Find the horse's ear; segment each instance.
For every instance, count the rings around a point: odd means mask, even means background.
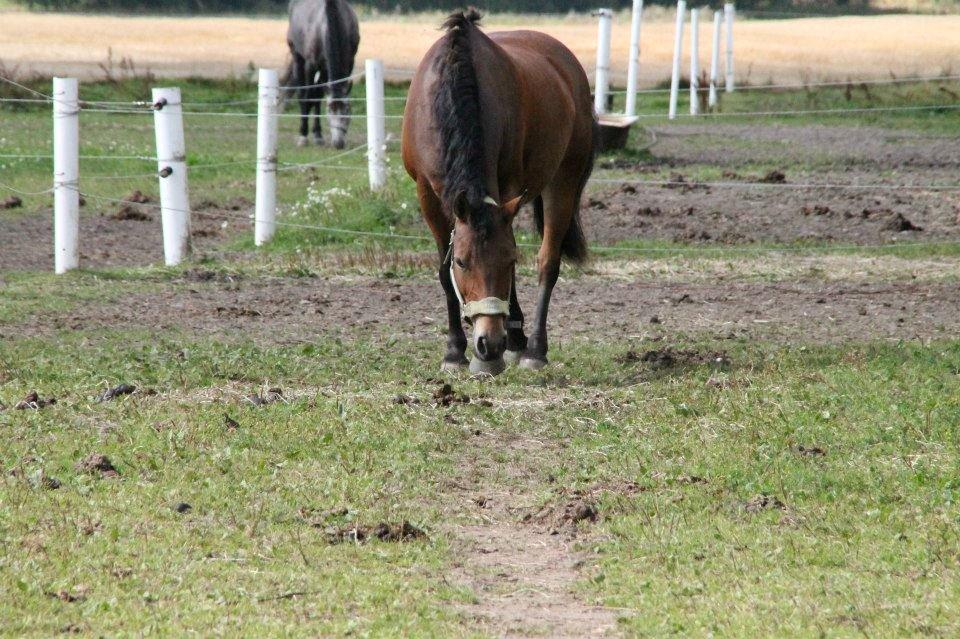
[[[452,204],[453,212],[456,217],[462,220],[466,219],[468,212],[467,194],[462,191],[455,196]]]
[[[513,218],[522,206],[526,191],[520,195],[508,201],[502,206],[502,210],[511,218]]]

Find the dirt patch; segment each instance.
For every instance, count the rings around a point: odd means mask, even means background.
[[[349,543],[363,543],[376,540],[384,542],[407,542],[430,539],[425,531],[405,520],[400,523],[389,523],[383,522],[373,525],[351,522],[344,525],[343,521],[350,518],[351,512],[346,507],[323,511],[310,507],[303,507],[298,510],[299,517],[312,527],[323,530],[326,539],[330,544]]]
[[[253,394],[246,397],[246,401],[253,405],[258,407],[281,401],[285,401],[285,397],[281,388],[274,387],[261,394]]]
[[[574,548],[571,535],[550,534],[549,526],[523,524],[522,517],[542,479],[534,469],[539,465],[537,458],[550,455],[549,443],[535,439],[516,438],[502,433],[489,433],[488,437],[477,434],[478,438],[459,466],[460,474],[449,482],[450,510],[454,519],[470,512],[475,522],[449,525],[456,565],[451,579],[474,592],[475,602],[461,607],[461,612],[476,631],[499,637],[527,637],[534,636],[572,638],[609,635],[616,627],[616,617],[611,610],[584,602],[574,591],[575,583],[583,578],[584,552]],[[571,494],[559,498],[564,505],[551,511],[567,522],[588,522],[598,517],[596,503],[589,494],[580,499]]]
[[[162,227],[157,209],[136,203],[123,203],[118,210],[110,214],[83,213],[80,217],[80,264],[82,268],[144,266],[163,263]],[[0,270],[30,270],[45,271],[53,269],[53,246],[52,211],[44,210],[36,213],[0,215],[0,245],[6,247],[0,253]],[[223,253],[222,245],[237,235],[250,229],[250,223],[228,208],[219,208],[204,211],[193,216],[191,223],[194,257],[213,256]]]
[[[709,365],[719,369],[728,369],[731,361],[725,351],[708,351],[677,349],[669,346],[664,348],[649,350],[641,354],[636,351],[631,350],[617,357],[617,361],[624,364],[637,363],[646,364],[650,369],[655,371],[674,368],[702,365]]]
[[[634,239],[668,241],[682,243],[735,245],[757,243],[831,242],[874,245],[908,241],[941,240],[960,237],[960,225],[957,221],[958,207],[949,192],[867,189],[767,188],[740,189],[718,186],[707,187],[685,179],[663,186],[626,186],[594,195],[604,206],[584,207],[582,214],[587,235],[592,242],[605,244]],[[756,181],[761,183],[780,184],[768,175]]]
[[[354,525],[339,527],[327,527],[324,532],[328,543],[335,544],[348,542],[355,543],[362,543],[377,540],[384,542],[408,542],[428,539],[427,533],[406,521],[399,524],[380,523],[374,526]]]
[[[638,239],[691,243],[727,244],[817,242],[871,244],[960,238],[960,204],[954,191],[895,188],[899,185],[954,184],[960,161],[960,148],[950,136],[934,137],[909,131],[837,126],[764,126],[712,123],[708,126],[676,125],[655,128],[658,142],[651,149],[652,159],[640,162],[600,160],[595,176],[601,177],[604,168],[631,173],[627,180],[653,180],[658,184],[627,184],[590,193],[581,212],[588,240],[601,243]],[[696,177],[704,167],[726,168],[712,186],[703,183]],[[889,188],[835,187],[835,185],[880,184]],[[781,167],[759,172],[752,167],[766,162]],[[533,228],[527,211],[519,218],[525,229]],[[670,177],[662,185],[664,169],[670,169]]]
[[[121,396],[135,393],[137,390],[136,386],[126,383],[122,383],[106,390],[97,397],[97,402],[107,402]]]
[[[582,522],[587,523],[596,523],[601,517],[599,506],[600,500],[606,498],[627,497],[650,490],[649,486],[632,481],[600,482],[586,488],[571,489],[563,488],[557,489],[555,498],[538,509],[529,511],[523,515],[520,521],[525,524],[543,527],[551,534],[565,534],[570,537],[575,537]],[[693,476],[682,475],[676,479],[678,483],[706,483],[705,479]]]
[[[772,170],[757,180],[758,183],[773,184],[782,184],[786,183],[786,175],[783,171],[777,170]]]
[[[575,534],[579,522],[596,522],[600,514],[596,503],[590,498],[586,496],[579,496],[559,504],[546,506],[535,513],[530,513],[524,516],[522,523],[547,525],[551,534],[557,534],[563,531]]]
[[[765,494],[760,494],[748,500],[742,504],[745,511],[754,514],[769,510],[786,510],[787,506],[777,497]]]
[[[899,184],[911,180],[918,168],[937,177],[946,177],[960,165],[960,152],[954,135],[931,135],[920,131],[855,125],[790,125],[765,122],[762,127],[755,124],[712,121],[708,124],[675,124],[653,127],[658,140],[651,150],[654,162],[680,168],[697,162],[724,169],[728,177],[736,178],[738,173],[748,174],[756,164],[769,164],[774,171],[786,167],[806,167],[856,178],[869,171],[875,177],[880,171],[896,169]],[[790,168],[785,177],[790,181],[801,181],[799,169]]]
[[[701,284],[620,280],[590,276],[560,283],[552,300],[549,327],[551,340],[578,338],[592,340],[620,334],[624,339],[669,340],[680,334],[690,338],[833,343],[874,339],[906,340],[953,337],[960,329],[960,289],[952,282],[897,281],[888,283],[796,281],[787,283],[718,281]],[[239,335],[263,344],[294,344],[315,340],[319,336],[383,340],[400,337],[435,341],[438,361],[442,355],[446,312],[439,286],[431,278],[381,279],[370,277],[290,278],[254,276],[238,279],[217,276],[205,281],[155,283],[148,291],[128,294],[117,303],[91,303],[61,311],[47,310],[35,316],[21,316],[0,328],[4,335],[51,335],[60,330],[98,330],[106,325],[115,330],[176,330],[202,338],[236,339]],[[536,282],[531,276],[518,279],[518,294],[526,307],[536,296]],[[220,312],[218,308],[254,308],[260,315]],[[403,295],[403,305],[388,302],[393,294]],[[691,301],[674,302],[685,294]],[[637,358],[648,351],[634,349]],[[656,325],[649,322],[651,315],[658,317]]]
[[[918,232],[924,229],[907,219],[900,213],[892,213],[883,224],[883,230],[895,232],[918,231]]]
[[[434,392],[433,397],[437,406],[450,406],[451,404],[460,403],[465,404],[470,402],[470,397],[462,393],[456,392],[450,384],[445,383]]]
[[[130,194],[123,198],[118,210],[110,216],[112,220],[125,221],[150,221],[154,218],[149,212],[156,209],[138,206],[138,205],[152,202],[151,197],[144,195],[140,190],[135,190]]]
[[[107,456],[94,452],[76,464],[76,469],[81,472],[93,475],[102,478],[110,478],[119,476],[119,471],[115,468],[110,460]]]
[[[53,397],[44,399],[35,391],[30,391],[24,398],[14,405],[14,410],[38,410],[47,406],[54,405],[57,403],[57,399]]]
[[[86,586],[79,586],[72,591],[73,592],[67,590],[51,591],[45,593],[48,597],[53,598],[66,603],[75,603],[85,601],[90,588]]]
[[[0,209],[6,210],[10,209],[21,208],[23,203],[22,199],[16,196],[11,196],[7,197],[0,201]]]

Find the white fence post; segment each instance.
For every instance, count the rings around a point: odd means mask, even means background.
[[[679,0],[677,4],[674,49],[672,65],[672,72],[668,116],[669,119],[675,119],[676,115],[679,87],[683,31],[683,27],[686,8],[686,4],[685,0]]]
[[[369,183],[371,190],[376,191],[382,190],[386,186],[387,180],[385,142],[385,118],[383,66],[381,61],[376,59],[368,59],[365,63],[367,118],[367,131]]]
[[[633,0],[631,23],[631,36],[629,52],[627,88],[625,112],[627,116],[635,116],[636,112],[639,66],[640,44],[640,37],[643,7],[643,0]]]
[[[154,104],[154,119],[160,195],[165,264],[169,266],[176,265],[189,256],[191,249],[190,226],[190,210],[187,185],[187,171],[180,88],[153,88],[152,93]]]
[[[260,69],[258,81],[258,106],[256,184],[255,227],[255,246],[261,246],[273,237],[276,227],[275,217],[276,211],[278,125],[279,89],[278,72],[272,69]]]
[[[718,101],[717,88],[720,44],[721,32],[721,12],[715,11],[713,17],[713,35],[711,57],[710,80],[708,104],[710,108],[716,107]]]
[[[726,92],[730,93],[734,91],[734,51],[733,28],[735,13],[735,7],[734,3],[726,3],[724,6],[724,14],[726,26]]]
[[[79,266],[78,230],[79,222],[79,128],[78,81],[74,78],[53,78],[54,180],[54,248],[55,274],[61,274]]]
[[[696,116],[699,112],[699,62],[698,58],[699,54],[699,10],[694,8],[690,10],[691,24],[691,36],[690,85],[690,114]]]
[[[594,94],[595,98],[594,106],[597,114],[604,114],[607,110],[607,100],[609,81],[610,52],[612,21],[612,11],[608,9],[598,9],[598,30],[597,53],[595,84]]]

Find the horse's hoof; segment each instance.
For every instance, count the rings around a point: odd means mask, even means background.
[[[448,373],[458,373],[467,367],[467,361],[452,361],[444,360],[441,365],[441,372]]]
[[[314,144],[317,146],[324,146],[324,139],[321,137],[316,137],[316,135],[313,139]]]
[[[516,351],[506,350],[503,357],[506,364],[511,365],[516,365],[520,362],[522,355],[522,351]]]
[[[298,136],[296,140],[296,146],[299,147],[305,147],[308,145],[309,141],[307,137],[305,136]]]
[[[543,360],[529,357],[523,357],[520,361],[519,366],[524,369],[536,371],[541,369],[546,366],[548,362],[544,358]]]
[[[490,376],[496,376],[505,370],[506,364],[503,358],[488,361],[484,361],[475,356],[470,362],[469,370],[472,375],[477,376],[487,375]]]

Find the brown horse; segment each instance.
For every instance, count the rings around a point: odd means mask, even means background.
[[[416,182],[421,211],[436,240],[441,259],[439,278],[446,295],[449,320],[448,349],[442,364],[446,371],[466,365],[466,339],[461,319],[473,324],[473,372],[498,373],[504,369],[504,355],[526,368],[539,369],[547,363],[547,316],[551,294],[559,274],[561,256],[580,263],[587,253],[579,218],[580,197],[593,165],[596,124],[587,77],[573,54],[555,38],[533,31],[484,33],[478,28],[479,13],[473,9],[452,14],[444,24],[446,32],[428,51],[411,83],[403,121],[402,157],[407,171]],[[516,295],[515,266],[518,254],[512,224],[517,211],[525,202],[533,203],[535,223],[543,238],[538,254],[539,290],[534,325],[528,342],[524,332],[524,318]]]

